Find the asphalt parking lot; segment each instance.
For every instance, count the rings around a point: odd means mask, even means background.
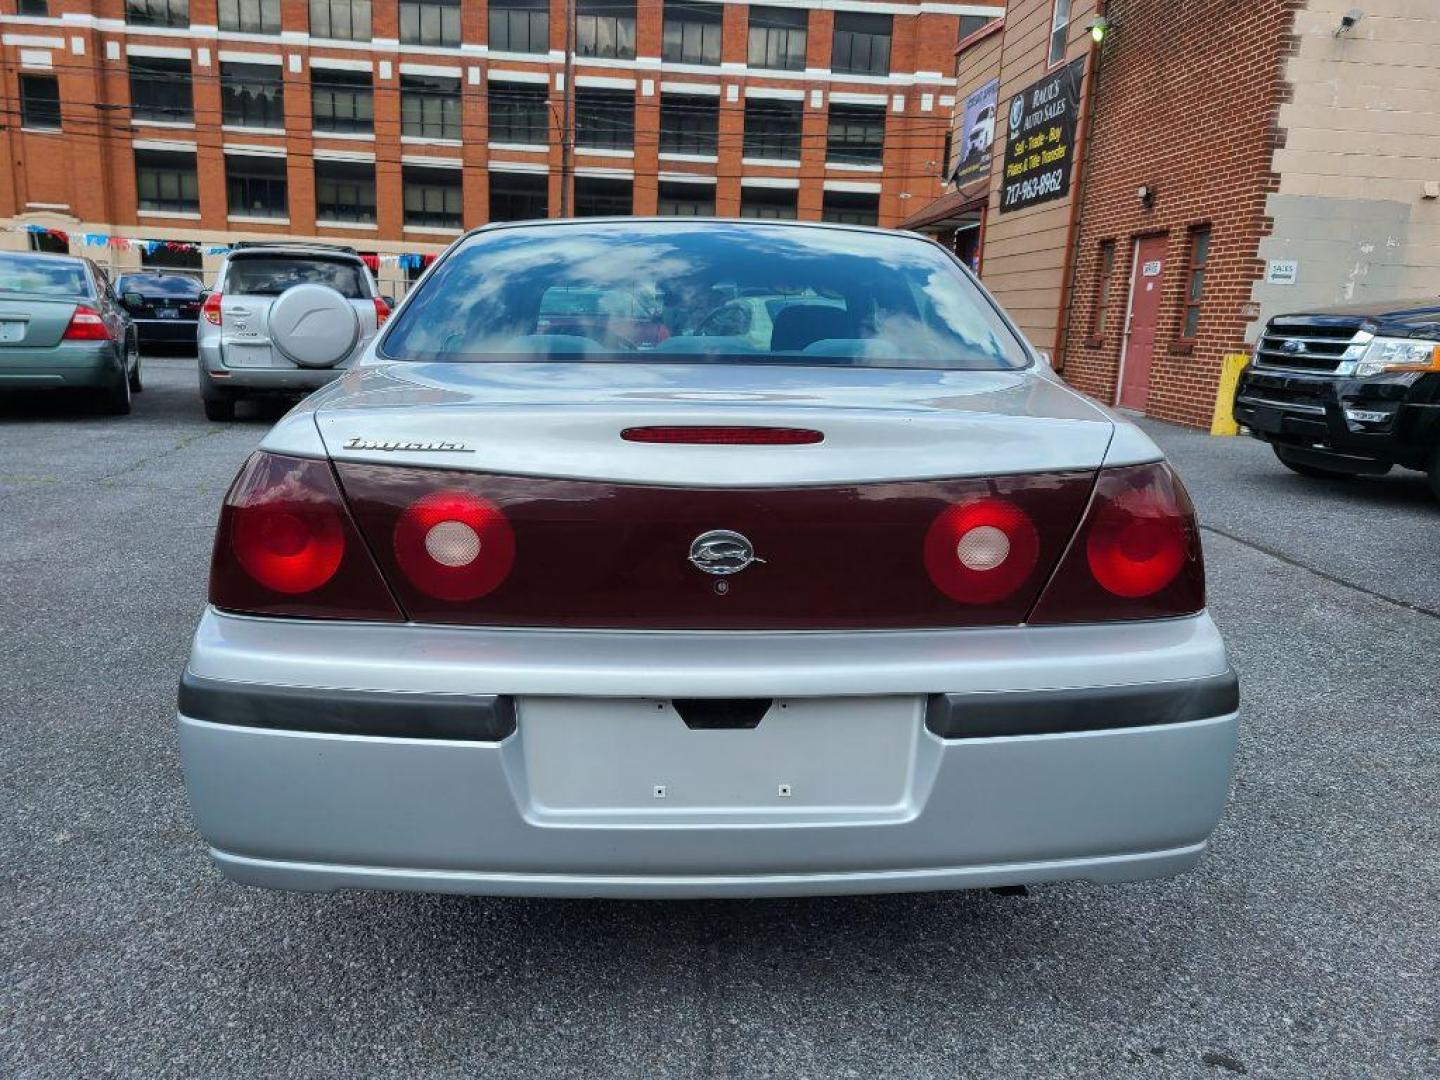
[[[1210,854],[1195,873],[1170,881],[1123,886],[1053,885],[1021,898],[975,893],[814,900],[660,903],[501,900],[378,894],[288,895],[223,882],[190,826],[172,729],[175,684],[202,601],[217,504],[237,466],[278,413],[248,412],[233,426],[203,420],[192,361],[151,358],[133,416],[101,419],[59,402],[0,405],[0,1076],[610,1077],[1437,1076],[1440,1066],[1440,512],[1417,473],[1326,486],[1288,474],[1262,445],[1149,424],[1185,475],[1205,524],[1214,608],[1243,681],[1245,714],[1235,792]]]

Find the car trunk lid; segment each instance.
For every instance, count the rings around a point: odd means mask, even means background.
[[[0,299],[0,348],[33,348],[53,347],[61,341],[78,305],[83,302],[79,299],[49,299],[37,297],[28,297],[24,299]]]

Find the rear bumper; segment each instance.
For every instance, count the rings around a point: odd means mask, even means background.
[[[195,320],[133,319],[138,341],[142,346],[195,346],[197,339],[197,324]]]
[[[195,818],[223,872],[243,883],[312,890],[354,887],[526,895],[747,896],[952,889],[1064,879],[1120,881],[1175,874],[1195,864],[1225,805],[1238,721],[1223,647],[1208,617],[1115,627],[852,634],[627,634],[386,627],[240,618],[208,612],[197,635],[187,680],[201,680],[210,697],[182,694],[180,745]],[[649,777],[645,738],[622,761],[580,760],[569,787],[558,786],[548,764],[566,745],[556,730],[584,738],[590,719],[633,713],[660,731],[667,698],[735,695],[738,688],[810,709],[819,725],[787,731],[768,716],[755,731],[678,731],[694,761],[719,760],[749,739],[771,739],[758,762],[803,760],[802,740],[845,729],[872,706],[892,716],[901,756],[893,786],[860,805],[844,805],[845,789],[822,789],[833,775],[870,776],[865,746],[826,745],[828,769],[797,784],[797,794],[821,790],[816,799],[696,808],[641,800],[622,805],[565,801],[571,789],[599,786],[610,773]],[[510,722],[463,737],[463,729],[372,735],[363,720],[400,716],[439,697],[441,706],[474,701],[478,718],[500,697],[516,703]],[[361,720],[348,733],[268,727],[263,702],[277,685],[290,688],[278,700],[315,697],[318,711]],[[1111,705],[1114,727],[1073,731],[1097,686],[1145,687],[1151,705]],[[996,716],[1033,725],[1038,715],[1050,733],[995,736]],[[367,687],[369,707],[346,708],[344,694],[302,687]],[[224,716],[226,683],[252,710]],[[327,726],[292,708],[283,723]],[[1160,697],[1182,711],[1152,711]]]
[[[113,386],[121,377],[121,365],[114,346],[108,342],[66,342],[51,348],[39,349],[0,349],[0,389],[28,389],[97,388]]]

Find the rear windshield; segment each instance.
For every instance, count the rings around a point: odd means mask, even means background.
[[[371,295],[362,280],[365,269],[362,264],[318,258],[286,257],[248,257],[232,259],[224,282],[224,292],[228,294],[263,295],[278,295],[293,286],[303,284],[318,284],[330,286],[349,299],[366,299]]]
[[[143,275],[126,275],[119,278],[116,289],[118,293],[136,292],[146,296],[156,296],[190,298],[197,298],[201,291],[201,285],[195,279],[180,275],[163,277]]]
[[[917,238],[871,232],[733,223],[604,223],[505,228],[475,235],[435,267],[395,319],[380,349],[386,358],[421,361],[501,361],[540,357],[559,361],[722,362],[995,370],[1026,366],[1022,345],[983,295],[941,248]]]
[[[80,263],[36,256],[14,255],[0,255],[0,294],[16,294],[61,297],[87,297],[91,295],[88,279]]]

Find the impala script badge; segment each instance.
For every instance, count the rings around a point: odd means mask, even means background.
[[[447,441],[410,442],[370,440],[352,436],[342,449],[393,452],[462,452],[468,453],[474,451],[462,443]]]
[[[766,561],[756,555],[752,544],[744,535],[728,530],[712,530],[699,535],[692,543],[689,554],[689,561],[699,569],[709,574],[720,576],[732,575],[744,570],[753,563],[762,563]]]

